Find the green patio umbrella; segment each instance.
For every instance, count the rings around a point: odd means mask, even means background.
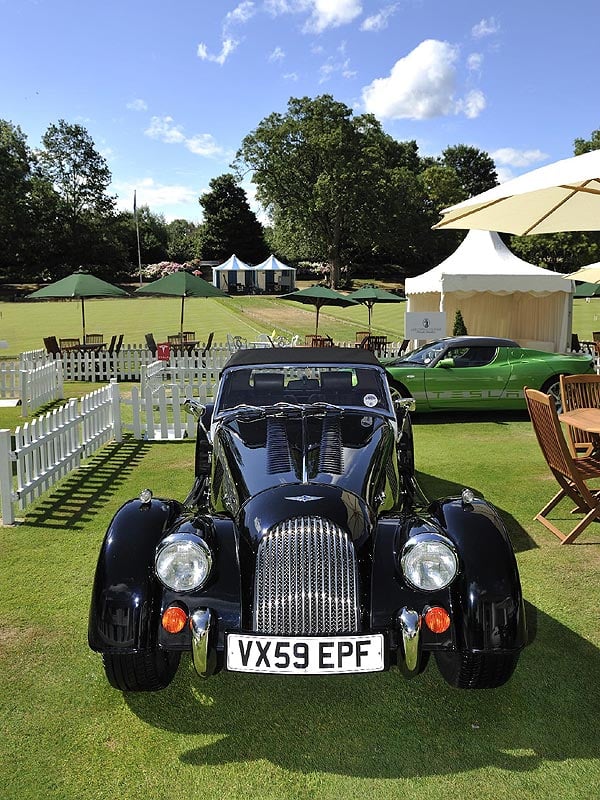
[[[373,305],[377,303],[405,302],[405,298],[400,297],[394,293],[372,286],[365,286],[347,295],[348,297],[367,306],[368,310],[368,330],[370,335],[371,329],[371,320]]]
[[[37,290],[27,296],[26,300],[63,299],[75,298],[81,300],[81,305],[83,340],[85,342],[85,307],[84,302],[86,298],[130,296],[126,291],[82,270],[78,271],[70,275]]]
[[[318,335],[319,314],[321,307],[326,305],[343,307],[347,306],[356,305],[356,301],[329,288],[320,286],[315,286],[282,295],[278,298],[315,306],[316,310],[316,320],[315,335]]]
[[[184,310],[185,297],[203,297],[208,298],[213,297],[226,298],[230,296],[201,278],[185,271],[181,270],[165,276],[135,290],[136,294],[145,295],[172,296],[181,297],[180,334],[183,338]]]

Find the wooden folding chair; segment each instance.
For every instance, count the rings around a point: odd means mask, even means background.
[[[596,456],[573,457],[570,451],[560,425],[554,400],[551,396],[526,387],[524,391],[527,404],[534,431],[545,459],[560,488],[559,492],[554,496],[534,518],[559,538],[562,544],[571,544],[590,523],[596,520],[600,521],[600,498],[597,490],[590,489],[587,485],[587,481],[600,477],[600,458]],[[572,530],[564,534],[546,516],[566,497],[570,498],[577,506],[571,513],[581,512],[585,515]]]
[[[61,351],[67,349],[72,349],[80,346],[81,343],[79,338],[60,338],[59,343]]]
[[[600,375],[592,374],[578,375],[560,375],[560,389],[562,409],[566,412],[580,408],[600,408]],[[571,447],[571,451],[574,456],[581,455],[591,455],[594,450],[600,449],[599,436],[568,425],[568,433]]]
[[[103,344],[104,340],[103,334],[86,334],[84,338],[84,344]]]
[[[202,357],[205,357],[206,354],[211,348],[215,333],[216,332],[212,331],[209,334],[208,338],[202,352]]]
[[[61,352],[56,336],[50,336],[48,337],[43,337],[44,345],[48,354],[53,355],[56,359],[57,355],[60,358]]]
[[[157,350],[157,344],[154,337],[152,333],[145,333],[145,339],[147,347],[150,351],[153,356],[156,356]]]

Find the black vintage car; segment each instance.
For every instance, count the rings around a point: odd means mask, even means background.
[[[122,691],[157,690],[170,684],[183,652],[190,652],[197,672],[205,677],[221,670],[278,674],[328,674],[376,672],[397,666],[408,678],[423,671],[432,652],[442,675],[451,685],[464,688],[498,687],[510,679],[527,638],[519,576],[511,543],[495,509],[467,489],[459,496],[427,502],[415,484],[409,399],[392,399],[383,368],[369,351],[332,348],[275,348],[240,351],[232,356],[223,370],[213,407],[190,403],[198,418],[194,485],[186,501],[156,498],[149,489],[117,511],[103,542],[95,575],[89,625],[89,647],[101,653],[108,682]]]

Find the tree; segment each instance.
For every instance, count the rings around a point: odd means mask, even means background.
[[[30,224],[31,161],[32,156],[26,142],[26,138],[21,129],[8,121],[0,120],[0,265],[4,271],[16,266],[20,262],[23,239]]]
[[[192,261],[197,256],[198,240],[198,226],[188,220],[182,219],[176,219],[167,224],[166,228],[167,232],[167,256],[169,260],[180,263]]]
[[[574,155],[579,155],[590,152],[594,150],[600,149],[600,130],[593,130],[589,140],[585,140],[581,138],[576,138],[574,141]]]
[[[96,240],[94,233],[98,221],[111,216],[114,210],[115,199],[106,193],[111,180],[111,175],[104,157],[98,153],[88,132],[81,126],[60,120],[58,124],[50,125],[43,137],[43,149],[39,155],[39,172],[52,185],[60,200],[59,212],[64,228],[66,261],[72,265],[95,259],[94,249]]]
[[[442,152],[442,158],[441,162],[444,166],[453,168],[457,175],[461,186],[468,198],[498,185],[497,173],[493,159],[486,153],[474,147],[460,144],[448,147]]]
[[[460,309],[456,309],[452,335],[455,336],[464,336],[468,335],[467,329]]]
[[[233,174],[227,173],[210,180],[210,190],[199,197],[199,202],[203,209],[203,223],[200,228],[199,239],[200,254],[203,259],[225,260],[234,253],[241,259],[250,263],[258,263],[266,258],[268,254],[262,227],[248,203],[245,191],[237,183]]]
[[[538,266],[544,267],[557,272],[567,274],[583,266],[600,260],[600,244],[598,235],[594,233],[568,232],[560,232],[549,234],[539,234],[532,236],[512,236],[510,245],[513,252],[521,258]]]
[[[392,171],[406,166],[407,159],[415,159],[414,147],[401,145],[383,132],[380,125],[372,115],[352,116],[352,110],[329,95],[313,98],[290,98],[286,115],[274,113],[263,119],[252,133],[245,137],[236,156],[235,166],[239,175],[252,171],[258,199],[271,216],[274,228],[283,225],[287,235],[311,246],[313,259],[324,260],[329,264],[331,286],[338,286],[344,254],[370,248],[374,240],[374,227],[383,231],[390,212],[396,209],[394,195],[387,193],[394,182]]]

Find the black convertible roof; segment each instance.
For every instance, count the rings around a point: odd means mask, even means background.
[[[489,346],[518,348],[519,346],[517,342],[511,339],[505,338],[486,336],[465,335],[463,336],[448,337],[441,340],[448,344],[460,346]]]
[[[312,348],[306,347],[275,347],[273,348],[253,348],[240,350],[234,353],[226,363],[224,368],[244,366],[295,365],[343,364],[354,365],[371,365],[382,366],[373,353],[365,349],[341,347]]]

